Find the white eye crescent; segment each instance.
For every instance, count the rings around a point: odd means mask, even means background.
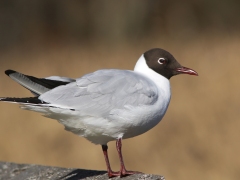
[[[166,63],[166,59],[164,58],[159,58],[158,61],[159,64],[165,64]]]

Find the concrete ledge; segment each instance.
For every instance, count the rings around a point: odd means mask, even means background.
[[[20,164],[5,162],[0,162],[0,180],[55,180],[104,180],[109,179],[107,175],[106,171],[85,170],[86,169],[74,169],[66,168],[54,167],[37,165],[27,164]],[[164,180],[166,179],[162,176],[158,175],[142,174],[137,174],[133,175],[121,178],[123,180],[128,180],[132,179],[139,180]],[[118,177],[114,178],[112,178],[112,180],[121,179]]]

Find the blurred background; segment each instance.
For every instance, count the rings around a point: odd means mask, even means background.
[[[240,180],[240,174],[240,131],[239,110],[240,104],[239,85],[240,29],[240,1],[232,0],[185,0],[181,1],[137,0],[100,0],[96,1],[76,0],[69,1],[59,0],[0,0],[0,96],[26,97],[31,95],[28,91],[7,77],[3,72],[7,69],[13,69],[29,75],[44,77],[55,75],[72,77],[76,78],[93,71],[104,68],[133,69],[135,63],[142,53],[154,47],[160,47],[171,52],[182,65],[192,68],[199,73],[198,77],[183,75],[171,78],[172,98],[168,111],[159,125],[143,135],[123,141],[123,153],[127,169],[163,175],[169,180],[177,179],[182,180],[190,179],[201,180]],[[101,148],[84,139],[65,131],[62,125],[58,124],[55,120],[47,119],[36,113],[22,110],[16,104],[0,103],[0,161],[6,161],[88,169],[105,170],[105,163]],[[109,146],[110,160],[114,170],[119,170],[119,162],[114,142],[110,142]]]

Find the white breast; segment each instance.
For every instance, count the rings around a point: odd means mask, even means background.
[[[128,130],[123,136],[123,138],[128,138],[142,134],[149,130],[158,124],[161,120],[166,112],[167,109],[170,101],[171,95],[170,81],[168,79],[149,68],[146,63],[144,56],[142,55],[139,59],[135,66],[134,71],[142,74],[147,77],[154,82],[158,89],[158,100],[153,105],[149,106],[142,107],[138,107],[131,112],[135,116],[134,121],[134,126],[131,126]],[[131,115],[129,115],[125,114],[126,117]]]

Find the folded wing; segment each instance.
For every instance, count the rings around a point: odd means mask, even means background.
[[[76,80],[76,81],[63,86],[59,86],[42,94],[39,99],[47,103],[51,106],[78,111],[86,115],[103,116],[108,114],[111,110],[116,109],[121,109],[127,106],[133,106],[150,105],[155,103],[158,97],[158,92],[155,84],[144,76],[133,71],[121,70],[109,69],[111,70],[100,70],[90,74],[88,74]]]

